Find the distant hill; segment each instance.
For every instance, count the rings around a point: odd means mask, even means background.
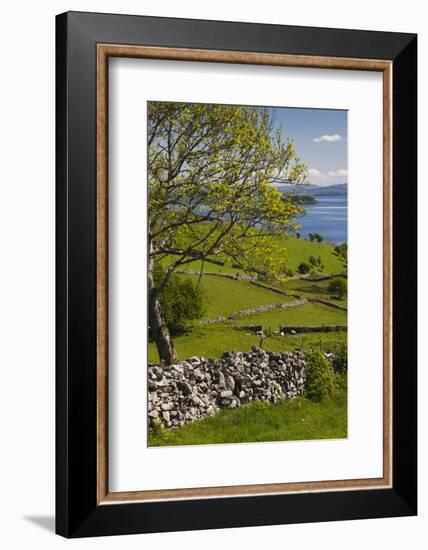
[[[320,186],[316,189],[311,191],[311,195],[316,196],[340,195],[341,196],[347,195],[348,192],[347,187],[347,183],[341,183],[343,184],[338,184],[322,187]]]
[[[346,196],[348,191],[347,190],[347,183],[342,183],[326,186],[322,186],[311,184],[307,184],[296,186],[291,185],[278,187],[278,190],[285,194],[311,195],[312,196]]]

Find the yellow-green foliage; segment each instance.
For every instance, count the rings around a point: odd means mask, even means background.
[[[307,168],[298,158],[292,141],[282,141],[280,132],[274,129],[271,113],[268,109],[242,106],[150,102],[148,110],[149,239],[151,255],[158,261],[174,254],[176,259],[169,265],[171,270],[211,255],[220,258],[229,258],[246,268],[254,267],[266,271],[269,277],[281,279],[287,267],[282,247],[271,237],[297,227],[295,221],[302,208],[276,190],[272,183],[286,178],[296,185],[305,181]]]
[[[271,237],[275,244],[275,254],[282,257],[288,267],[295,273],[300,262],[307,261],[311,255],[320,256],[324,267],[323,274],[335,274],[347,271],[342,261],[334,251],[334,245],[327,243],[318,243],[283,235]],[[226,262],[224,266],[213,264],[207,261],[203,265],[203,270],[208,272],[223,273],[243,273],[243,270],[232,266],[235,261],[224,258]],[[186,264],[184,267],[188,269],[200,270],[202,266],[202,262],[197,259]],[[170,255],[163,260],[165,264],[169,265],[173,263],[177,260],[177,256]],[[290,281],[290,285],[299,283],[296,281]],[[214,259],[219,259],[219,256],[213,256]],[[249,267],[258,267],[256,265]]]

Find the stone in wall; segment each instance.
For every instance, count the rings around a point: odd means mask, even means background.
[[[305,379],[305,353],[301,351],[285,352],[268,352],[254,346],[250,352],[227,352],[219,359],[206,359],[202,357],[193,357],[185,361],[164,368],[150,364],[148,370],[148,407],[149,431],[160,422],[166,427],[175,428],[213,414],[222,409],[233,409],[257,400],[274,403],[284,399],[292,399],[303,394]]]

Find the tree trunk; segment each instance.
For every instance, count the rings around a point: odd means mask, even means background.
[[[149,322],[151,333],[156,345],[160,359],[166,365],[170,365],[177,362],[178,358],[167,326],[163,316],[157,290],[154,283],[154,258],[149,259],[148,274],[149,308]]]

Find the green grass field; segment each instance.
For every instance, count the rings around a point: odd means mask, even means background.
[[[201,278],[205,311],[202,319],[195,321],[189,325],[183,334],[175,335],[173,339],[179,358],[183,360],[195,355],[201,355],[205,357],[219,357],[226,351],[247,351],[260,343],[260,337],[249,331],[234,330],[233,327],[252,324],[262,325],[265,332],[278,331],[279,326],[295,325],[305,326],[347,324],[347,313],[330,307],[315,303],[309,303],[286,309],[277,310],[245,316],[233,321],[227,320],[219,324],[211,325],[202,324],[204,320],[230,316],[231,313],[268,304],[276,304],[294,301],[295,298],[279,294],[267,289],[258,287],[247,281],[229,279],[206,275]],[[278,238],[287,250],[286,254],[294,270],[301,261],[308,261],[309,255],[320,256],[325,265],[324,274],[344,272],[344,265],[334,252],[334,245],[327,243],[317,243],[291,237]],[[325,351],[334,350],[337,344],[346,340],[347,336],[346,332],[323,333],[319,332],[301,335],[266,338],[263,343],[265,350],[282,351],[320,347]],[[284,290],[308,298],[315,297],[346,305],[346,298],[342,300],[333,300],[327,290],[329,281],[313,282],[302,280],[291,280],[279,286]],[[229,265],[221,266],[205,262],[204,271],[214,273],[236,273],[240,270]],[[149,346],[149,361],[153,363],[159,362],[155,345],[151,342]],[[201,263],[197,261],[187,265],[186,269],[200,269]],[[200,278],[196,275],[186,275],[195,282]]]
[[[296,272],[298,265],[302,262],[308,262],[310,256],[316,257],[320,256],[324,267],[323,273],[330,274],[340,273],[346,270],[341,259],[335,254],[334,249],[335,245],[328,243],[319,243],[293,237],[284,237],[275,239],[286,249],[286,257],[288,260],[289,268]]]
[[[334,249],[335,245],[328,243],[319,243],[310,241],[289,236],[275,238],[275,240],[283,248],[283,252],[289,264],[289,268],[296,272],[298,267],[301,262],[308,262],[310,256],[316,257],[321,256],[322,263],[324,264],[323,274],[334,274],[346,271],[343,261],[335,254]],[[231,274],[240,273],[241,270],[232,266],[232,262],[228,261],[224,266],[222,266],[208,262],[204,263],[203,270],[207,272]],[[201,261],[195,261],[183,266],[187,269],[201,271]],[[171,264],[173,256],[170,260],[165,260],[165,265]]]
[[[233,321],[229,320],[214,324],[204,324],[204,320],[230,316],[231,313],[269,304],[276,304],[296,301],[297,297],[282,295],[271,290],[253,285],[249,281],[235,280],[205,275],[199,280],[202,287],[205,311],[203,317],[189,324],[185,332],[173,337],[179,359],[184,360],[194,356],[221,357],[225,351],[248,351],[254,346],[260,345],[260,337],[250,330],[237,328],[247,325],[262,325],[265,334],[273,334],[263,340],[263,349],[273,351],[287,351],[316,348],[326,352],[334,352],[339,344],[347,341],[347,332],[319,332],[282,336],[275,334],[282,325],[303,325],[307,326],[347,324],[347,312],[317,303],[306,303],[289,308],[247,315]],[[233,410],[224,410],[215,415],[175,429],[160,429],[149,436],[149,446],[196,445],[203,444],[347,438],[347,395],[337,393],[331,400],[315,403],[303,398],[272,405],[258,402]],[[317,243],[289,237],[280,239],[286,249],[290,267],[295,271],[301,262],[308,262],[310,256],[320,257],[325,266],[323,274],[341,273],[345,271],[344,265],[334,252],[334,246],[327,243]],[[329,281],[314,282],[303,280],[290,280],[274,285],[290,293],[300,295],[304,298],[319,298],[346,306],[348,299],[336,300],[331,297],[327,289]],[[230,264],[222,266],[205,262],[203,268],[205,272],[212,273],[235,274],[241,271]],[[159,360],[155,344],[150,341],[148,350],[150,363],[155,363]],[[196,261],[184,266],[188,269],[201,270],[201,263]],[[196,283],[199,275],[181,275],[189,277]]]
[[[219,357],[226,351],[249,351],[254,346],[258,346],[261,338],[253,333],[234,329],[222,323],[217,325],[195,325],[188,334],[174,337],[174,342],[179,358],[185,360],[195,355],[214,358]],[[347,332],[335,332],[323,333],[314,333],[279,336],[265,339],[263,345],[264,349],[271,351],[291,351],[295,349],[305,349],[313,347],[321,348],[325,352],[334,351],[338,343],[346,341]],[[155,344],[151,342],[149,346],[149,362],[158,363],[158,356]],[[241,319],[241,324],[245,323]]]
[[[203,271],[210,273],[235,274],[242,273],[242,269],[232,267],[231,262],[228,262],[224,265],[220,265],[212,263],[205,261],[203,265]],[[183,269],[191,270],[200,271],[202,266],[202,262],[198,260],[190,262],[183,266]],[[177,257],[173,256],[170,256],[164,260],[163,264],[166,266],[170,264]]]
[[[276,310],[247,316],[241,319],[229,322],[232,324],[262,324],[264,328],[270,326],[274,330],[278,329],[278,325],[305,325],[309,326],[346,324],[347,320],[347,314],[343,311],[319,304],[308,303],[303,305],[282,310]]]
[[[226,316],[234,312],[266,304],[273,304],[284,303],[288,301],[292,301],[292,298],[255,286],[248,281],[226,279],[207,275],[201,278],[201,283],[205,300],[205,313],[203,319],[212,319],[222,316]],[[198,280],[198,276],[188,276],[195,282]]]
[[[329,301],[346,307],[347,303],[347,299],[346,295],[343,299],[338,299],[332,296],[328,290],[328,286],[331,280],[321,281],[307,281],[303,279],[298,280],[291,280],[281,286],[284,290],[301,295],[303,297],[313,297]]]
[[[202,444],[237,443],[326,439],[347,438],[347,403],[346,396],[339,394],[331,399],[317,403],[301,398],[276,404],[264,404],[260,402],[254,402],[250,405],[233,410],[224,410],[212,417],[208,417],[174,430],[164,430],[149,436],[149,446],[197,445]]]

